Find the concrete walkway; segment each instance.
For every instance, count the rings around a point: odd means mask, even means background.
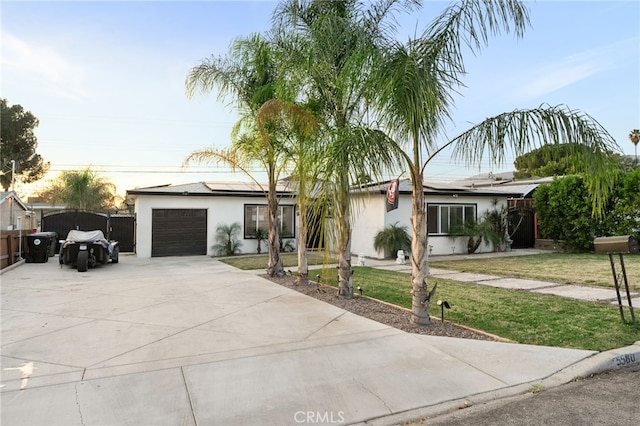
[[[431,277],[446,279],[514,290],[524,290],[544,294],[548,294],[585,301],[603,301],[618,305],[616,289],[612,288],[595,287],[591,286],[562,284],[537,280],[514,278],[508,278],[497,276],[475,273],[461,272],[434,268],[430,268],[429,272]],[[509,252],[446,256],[447,260],[452,258],[465,259],[476,259],[484,257],[514,257],[541,253],[545,251],[530,249],[524,249]],[[407,273],[411,272],[410,264],[398,264],[393,260],[385,260],[365,259],[366,266]],[[633,308],[640,308],[640,293],[636,292],[630,293]],[[620,291],[623,304],[628,310],[628,300],[623,286]],[[434,262],[439,257],[433,257]],[[357,264],[355,257],[353,265]]]
[[[355,423],[392,424],[427,414],[437,414],[466,405],[526,391],[537,384],[549,387],[595,371],[640,361],[640,344],[607,353],[536,346],[413,335],[361,317],[205,257],[139,259],[133,256],[121,256],[119,264],[102,265],[85,273],[59,266],[56,257],[43,264],[24,264],[1,275],[1,424],[6,425],[226,425],[351,424]]]

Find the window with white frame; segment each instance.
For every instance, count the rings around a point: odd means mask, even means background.
[[[268,212],[267,205],[246,204],[244,215],[244,239],[253,239],[258,228],[268,232]],[[284,238],[295,238],[295,205],[280,205],[278,208],[277,219],[279,226],[280,235]]]
[[[430,204],[427,204],[427,230],[430,235],[449,235],[452,230],[459,229],[464,223],[471,222],[476,220],[476,214],[477,206],[474,204]]]

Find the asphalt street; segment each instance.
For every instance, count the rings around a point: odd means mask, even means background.
[[[433,418],[427,418],[409,424],[413,426],[425,425],[434,426],[453,426],[472,425],[476,426],[543,425],[608,425],[615,426],[638,425],[640,421],[640,364],[631,367],[601,373],[551,389],[535,388],[534,392],[459,409],[449,414]]]

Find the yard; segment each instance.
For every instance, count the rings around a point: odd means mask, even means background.
[[[581,254],[547,253],[535,255],[514,257],[481,258],[468,260],[448,260],[444,257],[436,258],[430,262],[430,267],[445,269],[449,269],[466,272],[474,272],[509,277],[524,278],[570,284],[614,287],[613,278],[609,256],[598,254]],[[623,255],[630,288],[635,291],[640,291],[640,255]],[[621,273],[619,255],[613,255],[617,274]]]
[[[452,308],[446,311],[446,319],[462,325],[500,336],[520,343],[595,350],[601,351],[628,345],[640,340],[640,324],[622,323],[618,307],[610,304],[586,302],[527,292],[502,289],[441,279],[430,279],[430,285],[439,284],[435,298],[448,301]],[[607,255],[550,253],[546,254],[505,258],[487,258],[467,260],[441,260],[430,262],[431,267],[511,277],[518,277],[587,285],[613,286],[609,259]],[[408,274],[365,267],[354,267],[354,286],[360,286],[367,296],[407,308],[411,306],[411,282]],[[638,291],[640,287],[640,255],[627,255],[624,259],[630,286]],[[222,259],[227,263],[245,269],[258,269],[266,265],[266,256]],[[334,268],[327,268],[322,271],[322,281],[336,286],[337,275]],[[432,303],[431,314],[435,316],[441,315],[438,306]],[[288,260],[285,267],[295,268],[295,264]],[[636,317],[640,322],[640,305],[636,309]],[[627,307],[625,311],[626,319],[631,318]],[[319,264],[322,259],[319,255],[314,262]]]

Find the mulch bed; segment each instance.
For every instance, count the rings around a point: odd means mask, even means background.
[[[345,299],[337,296],[336,288],[322,284],[311,282],[307,285],[295,285],[295,276],[271,277],[265,274],[262,277],[278,284],[333,305],[350,312],[410,333],[425,335],[441,336],[492,341],[506,341],[504,339],[458,325],[447,321],[443,322],[438,318],[432,317],[431,325],[418,325],[410,322],[411,312],[406,309],[364,296],[354,295],[354,299]]]

